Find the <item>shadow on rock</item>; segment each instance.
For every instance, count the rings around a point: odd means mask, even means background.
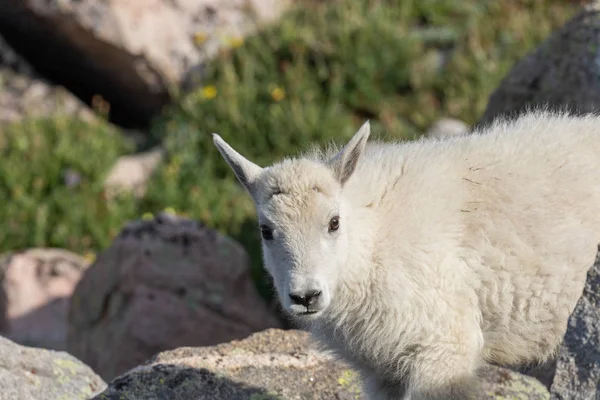
[[[96,400],[135,400],[139,399],[154,400],[185,400],[193,398],[199,400],[240,399],[238,400],[276,399],[276,395],[270,395],[266,389],[253,386],[218,375],[204,368],[183,367],[175,364],[161,364],[149,366],[141,366],[124,375],[113,380],[109,388],[105,392],[93,398]]]

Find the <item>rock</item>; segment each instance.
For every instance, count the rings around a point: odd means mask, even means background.
[[[426,136],[434,138],[440,138],[450,136],[458,136],[466,134],[469,132],[469,126],[465,123],[457,119],[449,118],[442,118],[434,123],[427,131]]]
[[[95,120],[94,113],[76,97],[67,91],[64,87],[52,84],[40,77],[29,64],[8,45],[4,38],[0,34],[0,124],[12,123],[27,117],[42,117],[63,114],[74,116],[89,121]]]
[[[193,221],[166,214],[162,214],[151,220],[136,221],[126,226],[108,249],[100,254],[79,283],[72,297],[69,321],[68,351],[88,364],[105,379],[110,379],[144,361],[160,351],[186,346],[206,346],[241,338],[270,327],[279,327],[279,322],[260,297],[251,279],[248,256],[243,247],[226,237]]]
[[[5,317],[5,326],[0,329],[0,334],[20,344],[63,351],[66,347],[67,329],[67,319],[70,296],[88,264],[85,259],[66,250],[47,248],[39,248],[8,254],[0,258],[0,278],[1,286],[0,307]]]
[[[133,192],[135,196],[142,197],[145,193],[146,189],[146,185],[152,174],[163,158],[164,152],[162,148],[158,147],[147,152],[130,155],[121,156],[109,172],[105,181],[105,187],[108,195],[111,196],[114,194],[126,191]]]
[[[345,364],[317,350],[308,333],[297,330],[268,329],[242,340],[210,347],[196,348],[187,347],[160,353],[144,364],[129,371],[113,380],[105,391],[92,400],[174,399],[255,400],[261,399],[286,400],[324,399],[353,400],[363,399],[359,376]],[[533,379],[497,367],[487,367],[482,373],[483,383],[481,399],[503,399],[526,398],[531,400],[548,399],[548,394],[544,387]]]
[[[106,383],[88,367],[72,356],[64,352],[34,348],[24,347],[0,336],[0,400],[61,400],[65,399],[74,400],[87,400],[106,389]]]
[[[237,46],[242,38],[278,18],[292,1],[285,0],[62,0],[6,0],[0,8],[0,30],[31,62],[54,80],[62,83],[81,98],[90,99],[95,94],[100,94],[111,106],[111,114],[115,119],[126,120],[133,125],[147,123],[171,99],[171,87],[187,89],[198,83],[201,78],[204,63],[224,48]]]
[[[553,358],[542,364],[535,364],[522,367],[516,367],[512,369],[521,374],[529,376],[535,378],[539,381],[549,390],[552,384],[554,377],[556,366],[556,358]]]
[[[573,400],[600,399],[600,252],[593,267],[588,272],[585,288],[582,295],[569,319],[567,331],[557,359],[555,376],[551,388],[551,399],[556,400],[568,399]]]
[[[187,347],[161,353],[146,363],[113,380],[107,390],[94,399],[135,399],[142,398],[150,400],[162,398],[177,399],[240,399],[351,399],[360,398],[355,374],[346,366],[320,354],[309,346],[309,336],[306,332],[269,329],[242,340],[210,347],[193,348]]]
[[[481,370],[481,393],[478,398],[482,400],[497,400],[508,399],[513,400],[517,399],[538,400],[549,400],[550,396],[546,387],[536,379],[527,375],[523,375],[509,369],[488,365]]]
[[[598,62],[600,55],[600,0],[586,6],[560,29],[551,34],[541,45],[521,59],[510,71],[490,97],[487,107],[477,125],[482,126],[490,122],[496,117],[502,115],[518,115],[529,107],[546,106],[551,109],[565,109],[577,113],[596,111],[600,109],[600,66]]]

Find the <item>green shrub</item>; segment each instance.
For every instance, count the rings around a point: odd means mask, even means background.
[[[8,126],[0,132],[0,251],[13,250],[37,246],[49,246],[66,248],[81,252],[106,247],[122,225],[123,221],[136,215],[135,204],[126,198],[107,200],[102,185],[104,175],[119,156],[130,149],[118,131],[103,123],[91,124],[64,117],[56,117],[51,119],[28,120]]]

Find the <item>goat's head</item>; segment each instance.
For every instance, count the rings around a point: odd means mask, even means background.
[[[330,305],[350,250],[349,236],[352,219],[349,202],[343,196],[344,186],[353,173],[370,133],[370,127],[367,121],[343,149],[323,160],[315,160],[307,158],[291,159],[263,168],[248,160],[232,148],[217,134],[213,135],[215,145],[234,172],[240,182],[251,195],[256,207],[262,240],[263,256],[265,267],[271,276],[284,309],[293,316],[305,319],[315,318]]]

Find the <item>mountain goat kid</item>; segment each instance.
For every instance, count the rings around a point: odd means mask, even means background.
[[[272,278],[283,308],[327,347],[354,366],[365,378],[365,392],[373,399],[471,399],[477,397],[477,368],[485,362],[514,367],[548,360],[553,357],[566,331],[567,321],[583,289],[588,268],[593,264],[600,239],[600,116],[580,116],[536,110],[514,119],[498,120],[486,128],[463,136],[398,143],[368,142],[370,127],[367,121],[343,148],[313,152],[263,168],[241,156],[218,135],[213,133],[214,143],[256,205],[262,240],[264,263]]]

